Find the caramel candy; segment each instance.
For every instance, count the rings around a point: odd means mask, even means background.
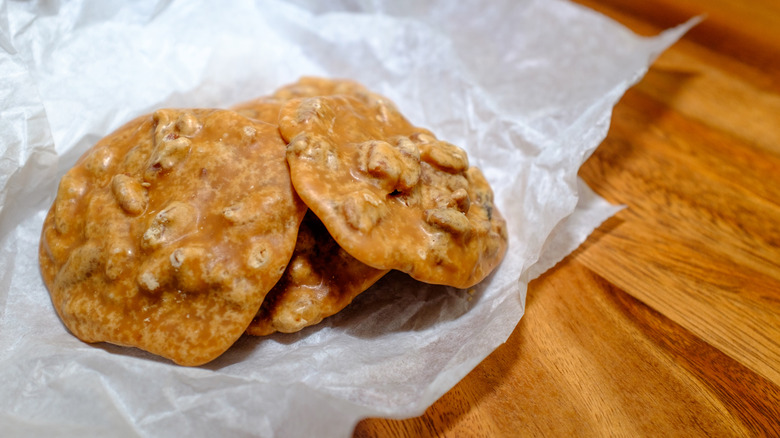
[[[376,114],[380,117],[386,116],[389,111],[396,111],[394,106],[390,100],[378,94],[372,92],[362,85],[354,81],[343,79],[331,79],[315,77],[302,77],[298,81],[279,88],[271,95],[258,98],[236,105],[232,109],[242,115],[269,123],[276,124],[281,106],[284,102],[296,98],[337,95],[348,95],[374,107],[381,108]]]
[[[293,190],[285,160],[285,147],[276,126],[249,119],[229,110],[177,110],[167,109],[132,121],[94,145],[62,179],[55,202],[44,223],[40,248],[40,266],[54,306],[67,328],[84,342],[104,342],[137,347],[184,365],[198,365],[211,361],[227,349],[240,337],[256,314],[266,294],[281,277],[293,252],[298,228],[306,209]]]
[[[464,150],[436,138],[430,131],[412,126],[394,107],[381,100],[363,99],[347,95],[295,98],[282,105],[279,121],[280,132],[288,143],[287,156],[293,184],[298,194],[323,223],[339,245],[355,258],[377,269],[398,269],[423,282],[466,288],[478,283],[493,270],[505,255],[507,244],[506,223],[494,205],[492,190],[479,169],[470,166]]]
[[[277,124],[278,114],[281,108],[283,101],[272,97],[262,97],[238,104],[231,108],[234,111],[246,117],[254,119],[275,125]]]
[[[338,246],[315,216],[308,214],[301,226],[294,254],[282,279],[267,296],[259,312],[248,328],[247,333],[260,336],[277,332],[289,333],[298,331],[338,312],[385,274],[388,270],[374,269],[355,259]],[[263,97],[237,105],[233,109],[246,116],[276,125],[279,111],[283,102],[292,98],[339,94],[347,94],[370,104],[386,105],[387,99],[371,92],[354,81],[304,77],[297,82],[281,88],[271,96]]]
[[[318,323],[324,318],[332,315],[343,309],[358,295],[367,289],[389,271],[374,269],[356,260],[336,244],[320,221],[310,211],[304,218],[300,228],[294,254],[282,278],[267,295],[257,315],[248,328],[247,333],[260,336],[277,332],[291,333]]]

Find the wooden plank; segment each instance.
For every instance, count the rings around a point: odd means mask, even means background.
[[[654,226],[630,220],[611,230],[608,234],[595,236],[599,242],[581,253],[578,260],[610,282],[707,342],[774,383],[780,385],[780,300],[777,293],[780,288],[779,278],[764,275],[747,267],[735,264],[728,255],[693,238],[663,230]]]
[[[753,147],[759,147],[775,157],[780,156],[780,132],[777,128],[780,124],[780,95],[774,94],[730,74],[723,72],[718,65],[701,61],[680,51],[669,51],[656,62],[637,89],[674,109],[675,112],[693,119],[717,132],[725,132]]]
[[[778,198],[780,160],[761,148],[687,117],[644,95],[642,84],[628,94],[616,111],[609,137],[582,169],[581,174],[598,192],[612,201],[630,206],[619,215],[628,222],[611,232],[584,254],[582,261],[597,273],[664,314],[772,381],[780,383],[780,210]]]
[[[752,1],[730,0],[660,0],[646,1],[624,0],[577,0],[575,1],[631,26],[634,30],[648,35],[654,33],[650,28],[663,29],[677,25],[695,16],[703,15],[706,19],[690,32],[686,39],[730,57],[739,62],[766,72],[773,86],[780,87],[780,2],[773,0],[756,0]],[[642,21],[643,25],[636,24]]]
[[[738,262],[769,275],[776,275],[780,267],[780,205],[776,201],[780,185],[779,160],[739,143],[731,143],[740,158],[735,160],[723,149],[720,157],[706,150],[707,146],[701,142],[700,131],[694,122],[674,127],[681,120],[670,115],[671,123],[655,117],[651,103],[633,91],[625,96],[628,104],[618,106],[608,138],[581,169],[580,174],[592,188],[611,202],[629,205],[630,209],[620,214],[655,223],[658,227],[701,236],[702,244],[723,247]],[[744,166],[741,172],[728,163],[743,160],[753,176],[748,176]],[[696,156],[707,155],[707,160]],[[718,145],[711,149],[717,153]]]
[[[527,314],[508,341],[426,412],[425,416],[408,420],[370,420],[358,425],[355,436],[647,436],[664,429],[666,435],[707,436],[743,436],[780,430],[772,415],[779,415],[780,395],[777,387],[666,318],[594,274],[576,261],[576,256],[533,283],[528,299]]]
[[[644,81],[625,95],[613,114],[613,128],[607,141],[597,150],[598,160],[605,159],[607,155],[617,153],[613,150],[621,142],[644,148],[650,148],[683,168],[697,172],[714,181],[717,186],[726,185],[737,191],[751,192],[746,196],[757,197],[776,205],[780,204],[780,184],[776,184],[780,176],[780,156],[768,153],[768,149],[742,139],[725,130],[717,129],[682,114],[641,91],[644,87]],[[583,172],[591,172],[589,168],[595,159],[583,167]],[[653,69],[648,74],[649,78],[656,73]]]

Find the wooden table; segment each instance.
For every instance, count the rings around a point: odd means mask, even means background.
[[[620,21],[638,33],[649,35],[705,12],[708,18],[660,57],[643,80],[628,92],[616,107],[608,137],[579,173],[603,198],[628,207],[598,229],[581,248],[529,286],[526,314],[509,340],[420,417],[403,421],[368,419],[357,426],[355,436],[671,436],[780,436],[780,0],[583,0],[579,2]]]

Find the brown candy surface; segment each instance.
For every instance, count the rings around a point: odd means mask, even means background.
[[[286,101],[297,98],[337,95],[348,95],[370,105],[395,110],[394,106],[390,100],[378,94],[371,92],[364,86],[354,81],[343,79],[334,79],[315,77],[302,77],[298,81],[281,87],[272,94],[237,104],[231,109],[245,116],[273,124],[277,123],[281,105]]]
[[[44,224],[40,248],[41,271],[56,310],[69,330],[86,342],[106,341],[114,344],[138,347],[185,365],[199,365],[218,357],[242,334],[258,310],[266,294],[280,278],[292,254],[299,225],[306,209],[292,189],[285,157],[285,147],[276,126],[249,119],[229,110],[161,110],[132,121],[94,145],[61,180],[57,196]]]
[[[266,298],[258,314],[247,329],[247,333],[260,336],[278,331],[289,333],[317,323],[343,309],[359,294],[367,289],[388,271],[372,268],[352,257],[337,245],[316,217],[309,214],[301,226],[293,257],[283,277]],[[340,94],[349,95],[364,102],[376,104],[389,101],[381,96],[370,92],[360,84],[348,80],[305,77],[296,82],[282,87],[271,96],[263,97],[237,105],[233,109],[244,115],[276,125],[282,103],[293,98]]]
[[[287,154],[293,185],[308,207],[319,217],[338,244],[357,259],[377,269],[398,269],[421,281],[464,288],[474,285],[494,269],[505,253],[507,244],[506,223],[494,205],[492,190],[479,169],[470,166],[465,151],[449,143],[439,140],[429,131],[413,126],[392,106],[381,100],[367,100],[344,95],[292,99],[283,105],[279,117],[280,132],[288,143]]]
[[[267,295],[257,315],[248,329],[247,333],[260,336],[277,332],[291,333],[318,323],[324,318],[332,315],[343,309],[358,295],[367,289],[389,271],[375,269],[358,261],[337,245],[323,225],[310,211],[305,217],[301,225],[294,254],[282,278]]]

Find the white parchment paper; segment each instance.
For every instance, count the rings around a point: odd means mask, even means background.
[[[655,57],[682,34],[692,23],[648,39],[636,36],[615,23],[581,7],[560,0],[311,2],[247,1],[225,2],[191,1],[127,2],[87,0],[64,2],[0,2],[0,368],[0,436],[347,436],[361,417],[376,416],[400,418],[419,415],[508,337],[523,314],[527,283],[577,247],[598,224],[617,211],[576,179],[577,169],[606,135],[613,106],[628,87],[638,80]],[[507,258],[494,274],[470,291],[421,284],[394,272],[339,314],[298,334],[243,338],[223,356],[207,366],[186,369],[135,349],[82,343],[68,333],[55,314],[38,271],[37,251],[40,228],[60,177],[93,142],[135,116],[163,107],[225,107],[266,93],[305,74],[352,78],[393,99],[410,120],[467,149],[472,163],[481,167],[494,187],[497,203],[509,222],[510,244]]]

